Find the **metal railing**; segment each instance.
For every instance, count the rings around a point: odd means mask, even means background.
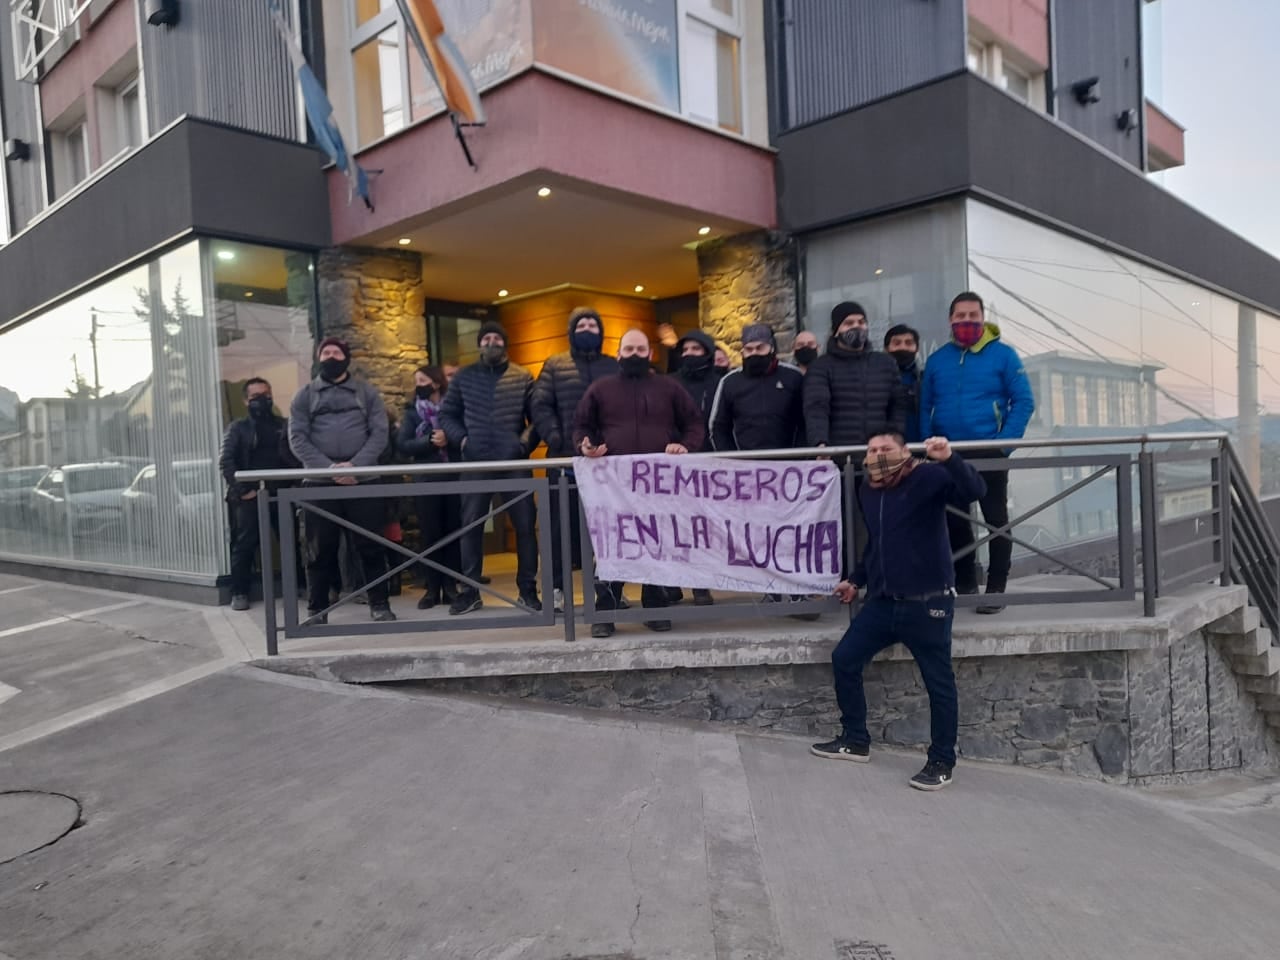
[[[260,530],[267,532],[272,504],[281,509],[280,552],[284,625],[277,624],[271,537],[262,536],[262,581],[268,654],[277,654],[279,633],[287,639],[443,631],[561,626],[566,640],[574,640],[580,624],[639,622],[657,618],[686,622],[819,614],[838,607],[833,598],[809,598],[792,603],[730,602],[706,606],[598,610],[590,537],[582,511],[570,516],[573,459],[555,459],[237,472],[236,480],[260,485],[257,500]],[[968,461],[979,470],[1071,472],[1067,481],[1052,480],[1053,490],[1029,506],[1019,505],[1007,524],[996,527],[972,515],[980,534],[957,558],[1002,537],[1078,579],[1069,589],[1015,589],[1000,596],[1003,606],[1133,601],[1141,593],[1145,616],[1155,615],[1157,597],[1196,582],[1244,583],[1273,631],[1280,625],[1280,545],[1224,433],[1156,434],[1110,437],[1043,438],[1006,443],[1030,456]],[[441,549],[531,496],[536,505],[541,611],[439,562]],[[395,556],[388,569],[312,616],[299,616],[295,553],[298,548],[295,515],[320,517],[343,528],[349,535],[368,538]],[[467,588],[509,605],[510,610],[382,622],[327,624],[322,616],[399,573],[414,567],[432,568]],[[435,543],[412,549],[352,522],[331,510],[333,503],[350,499],[397,499],[451,494],[506,495],[507,501]],[[1067,550],[1041,545],[1018,529],[1089,488],[1105,490],[1116,520],[1099,563],[1085,564]],[[850,571],[866,536],[854,503],[865,446],[717,453],[741,460],[832,459],[842,465],[846,564]],[[1171,485],[1161,481],[1161,468],[1195,463],[1209,471],[1201,490],[1208,507],[1194,517],[1197,534],[1161,549],[1162,536],[1189,517],[1167,515],[1161,504]],[[560,537],[564,612],[554,612],[551,537]],[[575,602],[571,522],[580,525],[582,603]],[[991,441],[953,443],[956,451],[991,451]],[[957,596],[958,607],[991,602],[981,595]],[[395,482],[325,485],[339,477]],[[558,500],[559,528],[551,529],[551,498]],[[267,484],[302,483],[272,492]]]

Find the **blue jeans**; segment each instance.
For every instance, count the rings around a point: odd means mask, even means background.
[[[832,654],[835,692],[841,712],[845,739],[866,747],[871,741],[866,722],[867,712],[863,681],[863,670],[876,654],[897,642],[906,646],[918,665],[929,697],[931,718],[931,743],[928,753],[929,760],[954,767],[958,722],[958,697],[951,660],[951,637],[954,612],[954,598],[940,594],[925,601],[875,597],[867,600]]]

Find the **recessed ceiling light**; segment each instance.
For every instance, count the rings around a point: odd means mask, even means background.
[[[411,242],[411,238],[400,238],[397,243],[402,246],[408,246]]]
[[[636,285],[633,290],[637,293],[642,293],[645,289],[643,285]]]
[[[544,186],[537,191],[537,195],[542,198],[545,198],[550,196],[552,192],[550,187]]]
[[[509,295],[509,291],[506,289],[501,289],[497,292],[499,297],[506,297]]]
[[[708,235],[711,231],[711,226],[703,226],[698,229],[698,234],[704,236]]]
[[[217,258],[225,262],[234,260],[236,256],[234,251],[226,249],[222,249],[217,252]]]
[[[877,268],[874,272],[876,276],[881,276],[884,272],[883,268]]]
[[[246,291],[244,295],[245,295],[246,298],[250,298],[254,297],[254,292],[252,291]]]

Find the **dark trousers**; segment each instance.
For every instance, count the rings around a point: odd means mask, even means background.
[[[867,709],[863,681],[863,670],[876,654],[895,643],[902,643],[913,656],[919,668],[929,697],[931,720],[931,742],[928,753],[929,760],[954,767],[958,720],[958,697],[951,660],[951,640],[954,605],[953,597],[941,595],[924,601],[879,597],[868,599],[852,622],[832,655],[835,692],[841,712],[844,736],[855,744],[869,745],[871,740],[866,721]]]
[[[259,526],[257,498],[249,500],[238,500],[230,504],[233,529],[231,547],[231,589],[233,595],[249,595],[252,588],[255,559],[259,553],[261,540]],[[270,507],[270,523],[275,536],[279,539],[279,519],[278,504],[273,503]],[[302,573],[300,555],[295,555],[300,582]]]
[[[569,512],[567,518],[561,518],[560,495],[557,487],[562,471],[549,470],[547,475],[551,485],[550,517],[551,529],[548,533],[552,538],[553,587],[557,589],[564,589],[563,562],[563,550],[561,532],[563,522],[570,523],[571,563],[574,569],[581,569],[581,536],[579,520],[579,499],[576,487],[569,490]]]
[[[1008,524],[1008,470],[993,469],[980,471],[988,492],[978,501],[982,516],[986,523],[998,527]],[[989,558],[987,577],[988,588],[1003,591],[1006,586],[1011,564],[1012,542],[1005,537],[997,537],[987,543]],[[968,518],[948,512],[947,517],[949,536],[952,552],[957,552],[975,543],[974,527]],[[965,592],[975,592],[978,583],[976,550],[955,561],[954,568],[957,588]],[[965,458],[974,460],[1004,458],[1005,454],[1000,450],[971,451]],[[968,504],[954,503],[954,507],[967,509]],[[983,535],[989,533],[984,527]]]
[[[517,561],[516,583],[520,594],[537,593],[538,548],[535,505],[532,495],[528,495],[508,508],[506,513],[516,531]],[[461,536],[461,568],[464,575],[472,580],[478,580],[482,572],[484,525],[478,524]],[[521,495],[515,491],[495,494],[485,493],[462,494],[461,498],[462,526],[466,526],[478,520],[489,512],[491,500],[495,498],[506,504]],[[503,474],[472,474],[471,478],[477,480],[507,479]],[[463,588],[471,591],[470,585]]]
[[[308,595],[310,610],[321,610],[329,607],[329,588],[340,584],[339,547],[344,533],[359,561],[362,582],[347,584],[353,592],[369,581],[386,573],[386,554],[381,544],[353,531],[346,531],[337,524],[314,513],[309,513],[306,518]],[[382,536],[385,521],[384,501],[376,499],[319,501],[318,506],[364,529]],[[382,606],[388,603],[388,586],[385,580],[367,590],[370,606]]]
[[[461,525],[461,502],[458,494],[445,494],[414,497],[414,503],[420,529],[423,549],[438,542],[459,529]],[[429,558],[455,571],[461,570],[461,548],[459,539],[455,538],[451,543],[428,554]],[[428,566],[425,570],[426,588],[428,593],[453,592],[456,584],[456,574],[447,574]]]

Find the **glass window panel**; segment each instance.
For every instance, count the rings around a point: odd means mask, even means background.
[[[735,0],[710,0],[710,4],[711,8],[718,12],[731,16],[735,15]]]
[[[694,119],[737,132],[742,130],[740,50],[740,39],[691,16],[687,18],[681,53],[684,70],[684,113]]]
[[[359,26],[374,18],[381,12],[395,7],[397,0],[353,0],[354,5],[355,25]]]
[[[362,146],[398,131],[404,126],[403,82],[402,71],[403,60],[398,26],[392,26],[356,49],[353,53],[355,95],[359,141]]]
[[[740,42],[737,37],[718,31],[716,37],[716,64],[718,112],[717,121],[721,128],[740,133],[742,129],[739,51]]]
[[[121,94],[120,103],[122,124],[125,146],[132,148],[140,146],[143,140],[139,89],[136,84]]]
[[[0,477],[0,555],[68,563],[98,568],[186,575],[211,584],[226,568],[224,516],[216,457],[222,435],[216,407],[213,326],[205,310],[199,244],[193,242],[144,265],[129,270],[0,335]]]

